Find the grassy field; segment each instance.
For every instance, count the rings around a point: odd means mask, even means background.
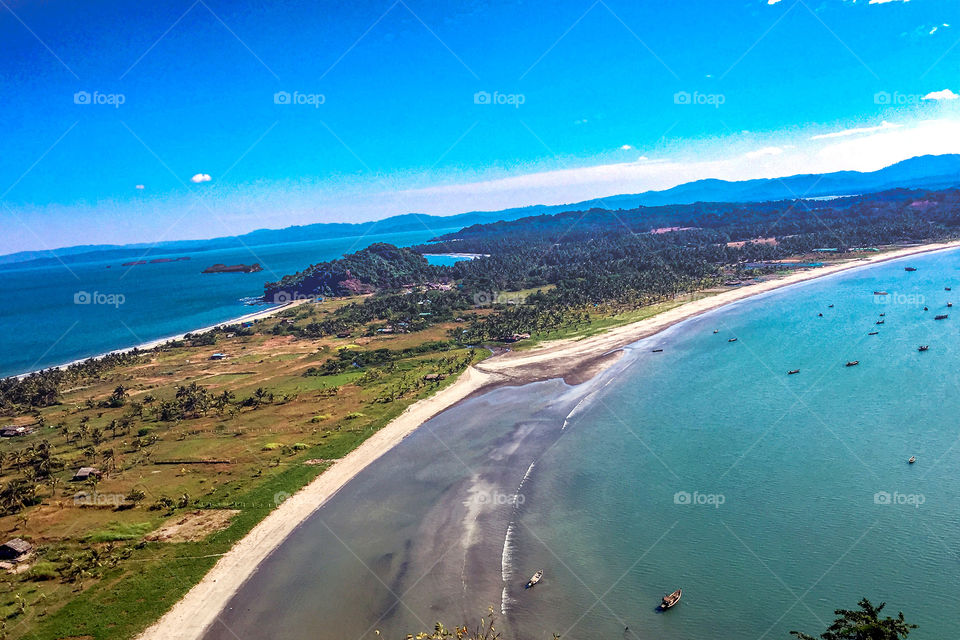
[[[214,344],[176,347],[146,354],[133,363],[62,391],[59,404],[7,418],[1,425],[33,426],[31,435],[0,440],[0,482],[6,486],[19,477],[31,483],[37,494],[23,509],[0,518],[0,543],[18,536],[34,545],[33,554],[7,571],[0,571],[0,638],[129,638],[161,615],[211,568],[215,561],[274,508],[282,498],[298,490],[413,403],[447,385],[470,364],[487,355],[485,350],[451,349],[393,358],[388,364],[325,375],[306,374],[346,346],[356,352],[385,348],[397,351],[435,340],[444,341],[450,327],[439,325],[419,333],[368,337],[305,339],[272,334],[277,323],[304,323],[344,302],[309,303],[256,324],[252,335],[220,335]],[[200,407],[170,420],[162,417],[163,406],[177,398],[179,388]],[[45,441],[56,469],[39,475],[34,468]],[[100,480],[72,481],[74,472],[84,465],[102,470]],[[167,525],[175,534],[158,541],[150,537]],[[232,400],[219,406],[215,398],[228,391]],[[211,360],[216,352],[228,354],[225,360]]]

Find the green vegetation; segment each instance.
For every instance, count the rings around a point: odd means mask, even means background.
[[[864,598],[858,603],[859,609],[851,610],[839,609],[835,611],[836,619],[826,631],[819,636],[821,640],[899,640],[908,636],[910,631],[918,626],[906,623],[902,612],[895,618],[888,617],[880,618],[880,614],[885,606],[885,602],[875,607],[868,599]],[[818,640],[813,636],[792,630],[791,634],[802,640]]]

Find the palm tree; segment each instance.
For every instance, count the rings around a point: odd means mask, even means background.
[[[826,631],[819,636],[823,640],[899,640],[908,636],[909,631],[918,627],[905,622],[903,613],[899,612],[896,618],[887,617],[880,619],[880,612],[885,608],[885,602],[875,607],[868,599],[864,598],[858,603],[860,610],[835,610],[836,620]],[[790,634],[795,636],[801,640],[818,640],[814,637],[798,631],[791,631]]]

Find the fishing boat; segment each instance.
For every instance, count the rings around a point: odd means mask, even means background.
[[[859,361],[857,360],[853,360],[855,361],[848,361],[845,366],[848,367],[850,367],[855,366],[859,364]]]
[[[940,314],[935,316],[935,320],[940,320],[949,318],[947,314]]]
[[[907,266],[909,267],[905,267],[905,271],[910,272],[918,271],[917,270],[917,268]]]
[[[916,458],[915,456],[911,456],[908,461],[909,464],[913,464],[916,462]]]
[[[881,325],[885,323],[885,320],[881,319],[882,320],[878,320],[875,324],[877,325]]]
[[[543,574],[543,570],[538,570],[530,579],[526,584],[525,587],[527,589],[531,588],[537,584],[542,580]]]
[[[872,331],[874,332],[869,332],[868,335],[878,335],[879,332],[877,331]]]
[[[739,339],[735,337],[733,338],[728,339],[728,342],[735,342]]]
[[[918,347],[918,351],[923,352],[923,351],[927,351],[929,349],[929,345],[922,345]]]
[[[788,371],[788,375],[798,374],[800,371],[799,369],[796,369]]]
[[[660,605],[660,610],[666,610],[673,607],[680,601],[682,594],[682,589],[677,589],[676,591],[670,594],[664,596]]]
[[[888,292],[884,291],[875,291],[874,290],[873,295],[877,295],[884,296],[888,295]]]

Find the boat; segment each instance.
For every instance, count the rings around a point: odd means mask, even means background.
[[[911,456],[908,460],[909,465],[910,464],[914,464],[916,462],[916,458],[915,456]]]
[[[945,287],[945,291],[950,291],[952,290],[951,287]]]
[[[664,596],[660,605],[660,610],[666,610],[673,607],[680,601],[682,594],[682,589],[677,589],[676,591],[670,594]]]
[[[823,317],[822,311],[821,313],[818,313],[818,317]]]
[[[953,306],[953,304],[951,303],[947,303],[946,307],[947,306],[949,308]]]
[[[735,337],[733,338],[728,339],[728,342],[735,342],[739,339]]]
[[[905,271],[910,272],[918,271],[917,270],[917,268],[907,266],[909,267],[905,267]]]
[[[663,350],[662,348],[652,349],[653,354],[654,353],[658,353],[663,352]]]
[[[930,309],[926,306],[925,305],[923,310],[925,311],[927,311]]]
[[[922,345],[918,347],[918,351],[923,352],[923,351],[927,351],[929,349],[929,345]]]
[[[835,305],[832,304],[828,305],[828,308],[834,308],[834,306]]]
[[[885,323],[885,320],[881,319],[882,320],[879,320],[874,324],[881,325]]]
[[[868,335],[878,335],[879,332],[877,331],[872,331],[874,332],[869,332]]]
[[[799,373],[800,371],[799,369],[796,369],[788,371],[788,375],[791,375]]]
[[[848,361],[845,366],[848,367],[850,367],[855,366],[859,364],[859,361],[857,360],[853,360],[855,361]]]
[[[884,296],[888,295],[888,292],[884,291],[875,291],[874,290],[873,295],[879,295]]]
[[[526,584],[524,588],[528,589],[534,586],[539,583],[542,579],[543,575],[543,570],[538,570],[530,579]]]
[[[716,329],[712,332],[715,334],[716,334],[720,331]]]
[[[940,320],[949,318],[947,314],[940,314],[935,316],[935,320]]]
[[[887,314],[883,313],[880,313],[879,316],[881,317],[883,317]]]

